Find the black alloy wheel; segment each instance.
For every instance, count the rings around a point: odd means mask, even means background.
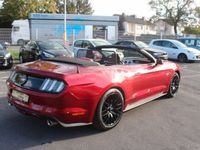
[[[178,61],[182,63],[184,63],[188,61],[188,59],[186,55],[184,54],[179,54],[178,57]]]
[[[123,96],[119,90],[117,89],[110,89],[105,93],[101,99],[100,103],[99,103],[97,108],[95,117],[94,118],[94,126],[99,129],[102,130],[107,130],[112,128],[116,126],[119,122],[122,116],[124,107],[124,100]]]
[[[177,74],[176,72],[171,80],[169,88],[167,95],[167,97],[174,97],[178,91],[179,87],[180,79],[178,72]]]
[[[13,58],[11,57],[8,62],[9,63],[7,67],[8,69],[12,68],[13,64]]]

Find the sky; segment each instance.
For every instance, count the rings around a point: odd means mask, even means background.
[[[154,10],[153,12],[148,4],[150,0],[89,0],[89,1],[91,4],[94,11],[93,15],[107,16],[111,16],[114,14],[122,14],[123,12],[127,15],[135,15],[140,18],[142,17],[149,18],[154,15]],[[200,5],[200,0],[195,0],[196,3],[199,7]],[[2,1],[4,0],[0,0],[0,4]]]
[[[123,12],[127,15],[136,15],[136,17],[141,17],[150,18],[154,13],[151,9],[148,3],[150,0],[90,0],[90,2],[94,10],[94,15],[112,16],[114,14],[122,14]]]
[[[92,6],[94,11],[93,15],[100,15],[107,16],[111,16],[114,14],[122,14],[123,12],[127,15],[135,15],[140,18],[142,17],[149,18],[154,15],[155,11],[152,11],[148,3],[149,3],[150,0],[89,0]],[[199,6],[200,6],[200,0],[195,0],[196,5]]]

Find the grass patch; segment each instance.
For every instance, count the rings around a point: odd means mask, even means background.
[[[16,51],[12,50],[14,51],[9,51],[11,54],[14,60],[18,60],[19,58],[19,51]]]

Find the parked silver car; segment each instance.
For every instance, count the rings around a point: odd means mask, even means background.
[[[90,49],[98,46],[111,45],[112,45],[111,43],[105,40],[101,39],[77,39],[79,40],[75,40],[73,43],[72,47],[74,54],[75,58],[77,55],[78,50],[83,49]]]
[[[196,49],[188,47],[184,44],[176,40],[166,39],[154,39],[156,40],[152,40],[149,45],[151,48],[160,49],[167,52],[168,54],[168,58],[171,59],[178,60],[180,62],[196,61],[200,61],[200,51]]]

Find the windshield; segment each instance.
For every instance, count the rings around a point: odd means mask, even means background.
[[[96,46],[110,45],[113,45],[109,42],[104,40],[96,40],[91,42],[95,43],[93,44]]]
[[[188,47],[184,44],[178,41],[174,41],[174,44],[178,47],[182,48],[186,48]]]
[[[38,44],[42,49],[49,50],[63,50],[66,48],[64,46],[56,42],[49,41],[43,42],[44,41],[39,41]]]
[[[145,43],[140,41],[135,41],[135,44],[140,48],[144,48],[149,46]]]

